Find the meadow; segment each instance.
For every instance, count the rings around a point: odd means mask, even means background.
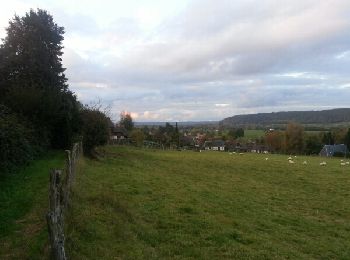
[[[350,259],[350,188],[350,166],[340,166],[340,159],[325,159],[318,157],[294,157],[295,164],[288,163],[288,156],[280,155],[246,154],[242,155],[219,152],[167,151],[149,150],[128,147],[106,146],[99,151],[103,156],[98,160],[84,159],[81,163],[82,173],[77,176],[73,194],[73,205],[67,218],[66,246],[71,259],[325,259]],[[328,163],[325,167],[318,165],[323,159]],[[306,159],[307,165],[301,164]]]
[[[49,170],[55,168],[62,168],[64,164],[64,152],[49,152],[47,155],[31,163],[27,166],[20,169],[17,173],[7,174],[0,174],[0,259],[49,259],[48,238],[48,234],[45,216],[48,211],[48,200]]]

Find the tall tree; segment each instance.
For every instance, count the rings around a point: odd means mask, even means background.
[[[34,86],[42,89],[53,88],[64,91],[69,90],[66,83],[67,79],[64,73],[65,69],[62,66],[61,60],[63,45],[62,46],[64,28],[59,26],[53,21],[53,17],[44,10],[37,9],[37,11],[31,10],[24,17],[15,16],[9,23],[9,27],[6,29],[7,35],[1,47],[1,79],[2,87],[8,88],[13,86],[28,87]]]
[[[78,115],[80,106],[72,92],[68,91],[67,79],[64,73],[65,70],[62,65],[62,56],[64,28],[57,25],[54,21],[52,16],[45,10],[38,9],[36,10],[30,10],[24,17],[15,16],[9,23],[7,30],[7,35],[0,47],[0,102],[11,108],[11,110],[27,118],[46,136],[48,136],[53,147],[66,147],[70,145],[74,133],[78,131],[79,125]]]

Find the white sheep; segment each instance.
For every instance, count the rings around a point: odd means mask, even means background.
[[[243,155],[243,153],[239,153],[239,155]]]
[[[324,161],[320,163],[320,166],[326,166],[328,164]]]
[[[291,164],[292,164],[296,163],[292,160],[287,161]]]
[[[269,158],[265,158],[266,162]]]
[[[346,164],[349,165],[350,164],[347,160]]]
[[[306,165],[307,165],[307,161],[304,161],[303,164]]]
[[[340,163],[341,166],[345,166],[347,164],[343,162]]]
[[[288,157],[288,160],[292,160],[292,157]]]

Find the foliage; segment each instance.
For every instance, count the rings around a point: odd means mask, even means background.
[[[263,113],[243,115],[238,115],[231,117],[229,117],[221,121],[220,124],[227,126],[234,126],[263,125],[284,124],[288,124],[288,122],[293,121],[304,124],[325,124],[345,122],[350,122],[350,108],[339,108],[341,109],[336,109],[320,111],[293,111],[283,112]]]
[[[233,128],[228,131],[228,136],[232,139],[236,139],[242,137],[244,137],[244,130],[241,128]]]
[[[84,153],[88,155],[92,155],[96,146],[103,145],[107,143],[109,138],[110,128],[110,120],[104,113],[100,111],[96,108],[91,108],[87,106],[82,109],[80,113],[80,117],[82,122],[82,129],[83,145]]]
[[[327,145],[334,145],[335,143],[335,138],[333,133],[331,132],[326,132],[323,134],[322,141],[323,143]]]
[[[274,130],[276,131],[271,131],[266,133],[265,137],[265,141],[268,146],[273,152],[278,153],[283,153],[285,150],[285,136],[283,132]]]
[[[16,115],[3,105],[0,105],[0,173],[10,172],[18,167],[18,166],[23,165],[34,158],[40,151],[39,144],[39,137],[35,137],[34,129],[27,123],[27,124],[22,120],[19,119]],[[41,142],[46,139],[42,135]]]
[[[349,217],[350,213],[350,205],[348,199],[343,196],[349,193],[349,168],[340,166],[339,159],[334,159],[300,156],[293,158],[295,164],[289,164],[286,155],[268,155],[269,161],[265,161],[266,155],[261,154],[229,155],[229,153],[158,151],[116,146],[103,148],[107,157],[101,161],[87,160],[83,170],[84,174],[78,175],[73,197],[74,207],[68,228],[67,244],[69,256],[73,259],[217,259],[350,259]],[[324,159],[328,165],[322,168],[319,164]],[[309,164],[302,164],[305,159]]]
[[[295,123],[290,122],[287,126],[285,134],[286,148],[286,152],[294,154],[299,154],[303,152],[304,146],[304,129],[302,125]]]
[[[318,135],[312,134],[308,134],[310,135],[306,135],[305,140],[305,153],[309,155],[315,154],[313,155],[319,154],[323,146],[323,144],[321,139]]]
[[[134,127],[133,119],[132,118],[130,113],[123,111],[120,115],[120,119],[119,124],[120,126],[125,128],[128,132],[131,132]]]
[[[166,147],[173,146],[177,146],[177,148],[180,144],[180,135],[177,124],[176,122],[175,127],[169,123],[168,122],[164,125],[166,126],[159,126],[159,127],[155,134],[155,140],[160,143],[166,146]]]
[[[344,138],[344,144],[347,145],[347,146],[350,151],[350,128],[349,128]]]
[[[131,133],[131,138],[134,143],[138,146],[142,146],[143,144],[143,142],[145,138],[143,131],[139,129],[133,129]]]
[[[11,20],[7,29],[7,34],[0,48],[0,55],[1,59],[0,68],[0,103],[4,104],[21,117],[25,118],[32,123],[36,131],[42,133],[49,138],[52,147],[57,148],[68,148],[74,136],[79,130],[79,124],[78,115],[80,106],[72,92],[69,91],[66,83],[65,70],[62,66],[62,45],[64,30],[53,21],[53,17],[44,10],[38,9],[37,11],[31,10],[22,17],[16,16]]]

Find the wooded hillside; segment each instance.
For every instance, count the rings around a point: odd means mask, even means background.
[[[330,124],[335,123],[350,122],[350,108],[341,108],[337,109],[318,111],[293,111],[283,112],[263,113],[243,115],[238,115],[230,117],[223,119],[220,123],[225,126],[242,125],[253,125],[251,124],[259,125],[286,124],[292,121],[297,122],[303,124]]]

